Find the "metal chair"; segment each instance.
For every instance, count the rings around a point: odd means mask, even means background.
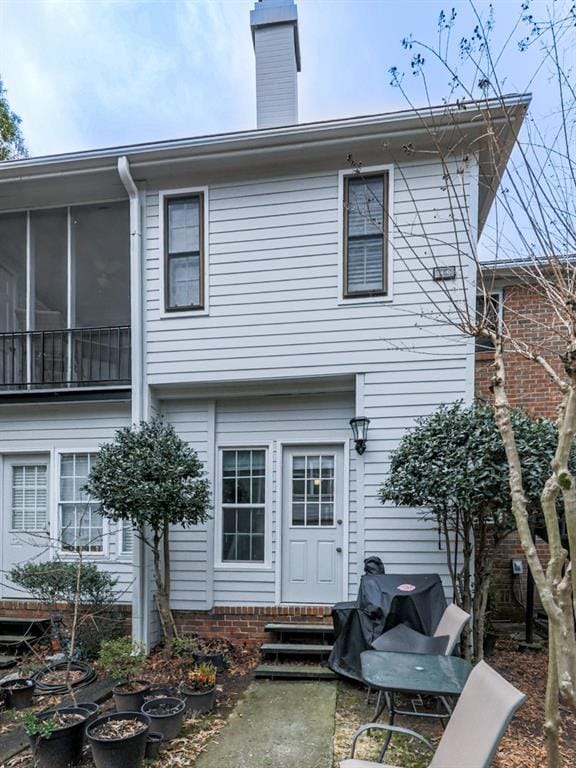
[[[412,629],[406,625],[401,624],[384,633],[371,644],[373,649],[377,651],[426,653],[452,655],[464,627],[470,620],[470,615],[454,604],[450,604],[446,609],[433,635],[429,637]]]
[[[526,699],[525,695],[519,691],[487,664],[481,660],[471,673],[428,768],[489,768],[502,738],[513,716]],[[358,739],[369,731],[380,730],[390,734],[399,733],[416,738],[422,742],[434,753],[434,747],[420,734],[405,728],[379,723],[371,723],[361,727],[354,736],[350,758],[340,762],[340,768],[395,768],[383,762],[389,742],[387,737],[377,762],[354,759]]]

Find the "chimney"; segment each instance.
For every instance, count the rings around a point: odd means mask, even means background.
[[[250,16],[256,63],[257,129],[297,124],[298,120],[297,72],[301,70],[297,10],[294,0],[258,0]]]

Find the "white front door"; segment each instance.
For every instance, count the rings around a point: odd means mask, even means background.
[[[282,603],[333,604],[342,599],[343,565],[344,456],[342,447],[325,446],[304,446],[285,449],[283,454],[282,544]]]
[[[2,571],[3,596],[25,599],[25,595],[11,585],[8,575],[13,566],[50,559],[49,520],[49,462],[48,457],[36,456],[20,456],[18,457],[5,457],[3,462],[2,493]]]

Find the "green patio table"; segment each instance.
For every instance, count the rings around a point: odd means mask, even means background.
[[[374,720],[378,720],[386,706],[389,712],[389,724],[393,725],[396,714],[425,717],[434,717],[441,720],[442,724],[452,713],[451,699],[455,699],[460,695],[473,666],[467,661],[454,656],[377,651],[369,650],[361,653],[361,666],[363,679],[372,688],[377,689],[384,694],[384,703],[380,704],[382,698],[379,694]],[[397,693],[412,695],[438,697],[445,707],[445,712],[439,713],[419,712],[414,707],[411,711],[396,708],[395,697]]]

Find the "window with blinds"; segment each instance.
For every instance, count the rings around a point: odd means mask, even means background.
[[[165,199],[165,306],[167,311],[203,309],[204,305],[203,286],[204,261],[203,246],[203,194],[196,194]]]
[[[121,550],[122,554],[131,554],[133,551],[133,529],[131,523],[128,521],[123,521],[121,529]]]
[[[47,519],[47,507],[48,469],[46,464],[36,464],[34,465],[14,465],[12,469],[12,529],[16,531],[37,531],[46,529]]]
[[[351,176],[345,178],[344,221],[345,230],[344,265],[344,294],[345,298],[374,296],[386,294],[387,230],[388,226],[387,215],[387,197],[388,173]]]

